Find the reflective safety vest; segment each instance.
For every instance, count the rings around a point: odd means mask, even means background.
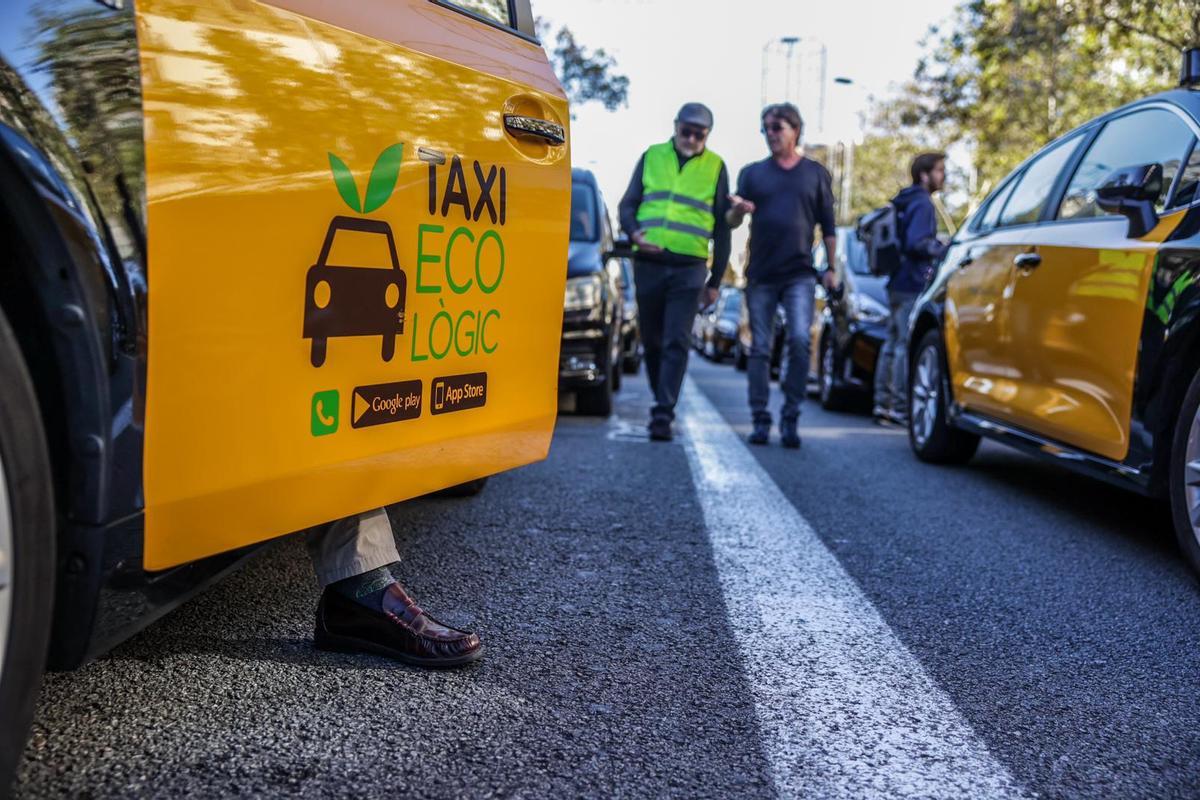
[[[672,140],[649,147],[645,154],[642,173],[643,195],[636,217],[647,241],[674,253],[706,259],[709,254],[709,244],[715,225],[714,208],[717,183],[724,161],[708,149],[688,160],[681,170]]]

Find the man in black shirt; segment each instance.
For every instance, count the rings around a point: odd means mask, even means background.
[[[748,213],[751,217],[746,296],[753,342],[748,360],[749,402],[753,416],[753,431],[748,440],[752,444],[767,444],[772,420],[768,409],[770,357],[774,336],[774,322],[777,306],[783,304],[787,328],[787,357],[781,384],[785,396],[780,417],[781,444],[789,448],[799,448],[798,418],[807,383],[816,274],[812,262],[815,224],[820,226],[831,265],[836,263],[836,234],[831,178],[824,166],[806,158],[798,145],[803,123],[797,108],[789,103],[770,105],[762,113],[762,129],[771,152],[771,157],[742,168],[727,217],[732,229],[740,225]],[[836,288],[836,274],[831,268],[821,278],[828,290]]]
[[[692,324],[698,307],[711,305],[716,299],[730,253],[730,229],[725,215],[729,207],[729,182],[725,164],[704,146],[713,122],[711,111],[700,103],[687,103],[677,113],[674,135],[670,141],[651,146],[640,158],[619,207],[620,224],[638,248],[634,264],[639,321],[649,382],[655,399],[648,428],[652,440],[670,441],[675,407],[686,369]],[[710,239],[712,258],[711,272],[707,267]]]

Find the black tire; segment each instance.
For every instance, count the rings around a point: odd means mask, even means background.
[[[908,429],[910,445],[915,455],[922,461],[941,464],[963,464],[970,460],[978,448],[980,436],[952,427],[948,419],[949,385],[944,351],[938,330],[930,330],[920,339],[909,375],[908,388],[908,400],[909,414]],[[927,375],[918,374],[924,369],[929,371]]]
[[[0,312],[0,409],[0,466],[9,508],[9,520],[0,521],[0,526],[11,521],[11,537],[8,632],[0,665],[0,796],[7,796],[18,760],[22,755],[45,666],[54,590],[55,513],[49,457],[34,388],[13,333],[5,317]],[[0,636],[5,628],[0,620]]]
[[[842,411],[848,407],[850,398],[846,387],[838,380],[836,367],[837,361],[836,355],[833,351],[833,334],[829,331],[824,331],[821,336],[819,345],[820,349],[820,358],[818,364],[818,396],[822,408],[829,411]],[[830,374],[826,373],[827,367],[827,360],[833,368]]]
[[[641,365],[640,343],[636,336],[625,351],[631,354],[627,355],[622,359],[621,370],[625,375],[634,375],[638,373]]]
[[[477,496],[482,492],[488,480],[487,476],[469,481],[437,491],[430,495],[434,497],[457,498],[464,498]]]
[[[578,412],[583,415],[605,417],[611,416],[613,408],[614,376],[617,371],[614,365],[606,364],[605,369],[605,377],[602,383],[596,386],[578,390],[576,403]]]
[[[748,357],[740,341],[735,344],[734,361],[735,370],[745,372],[748,368]]]
[[[1200,575],[1200,529],[1192,524],[1192,516],[1189,506],[1196,505],[1200,493],[1194,494],[1190,503],[1188,498],[1187,471],[1189,439],[1193,446],[1193,455],[1191,460],[1195,460],[1195,448],[1200,431],[1192,430],[1200,407],[1200,371],[1190,384],[1177,417],[1169,460],[1169,497],[1176,535],[1179,546],[1195,571]],[[1196,486],[1191,490],[1196,493]]]

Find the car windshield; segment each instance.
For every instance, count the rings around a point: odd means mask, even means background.
[[[599,237],[599,229],[594,189],[586,183],[572,183],[572,192],[570,226],[570,240],[575,241],[595,242]]]
[[[871,275],[865,246],[853,233],[843,238],[842,245],[845,249],[845,256],[848,269],[855,274],[864,275]]]

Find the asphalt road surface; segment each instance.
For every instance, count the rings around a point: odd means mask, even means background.
[[[866,418],[805,407],[800,452],[746,446],[745,375],[694,357],[675,443],[649,443],[642,430],[648,399],[642,376],[627,380],[612,420],[562,415],[548,461],[495,478],[478,499],[423,499],[391,508],[409,589],[435,616],[480,631],[488,650],[483,662],[465,670],[427,673],[378,658],[319,653],[309,645],[317,590],[300,541],[280,540],[239,572],[96,662],[76,672],[48,676],[17,787],[17,796],[671,797],[1200,797],[1200,591],[1172,540],[1169,514],[1159,505],[988,443],[966,468],[937,468],[915,462],[902,432],[873,426]]]

